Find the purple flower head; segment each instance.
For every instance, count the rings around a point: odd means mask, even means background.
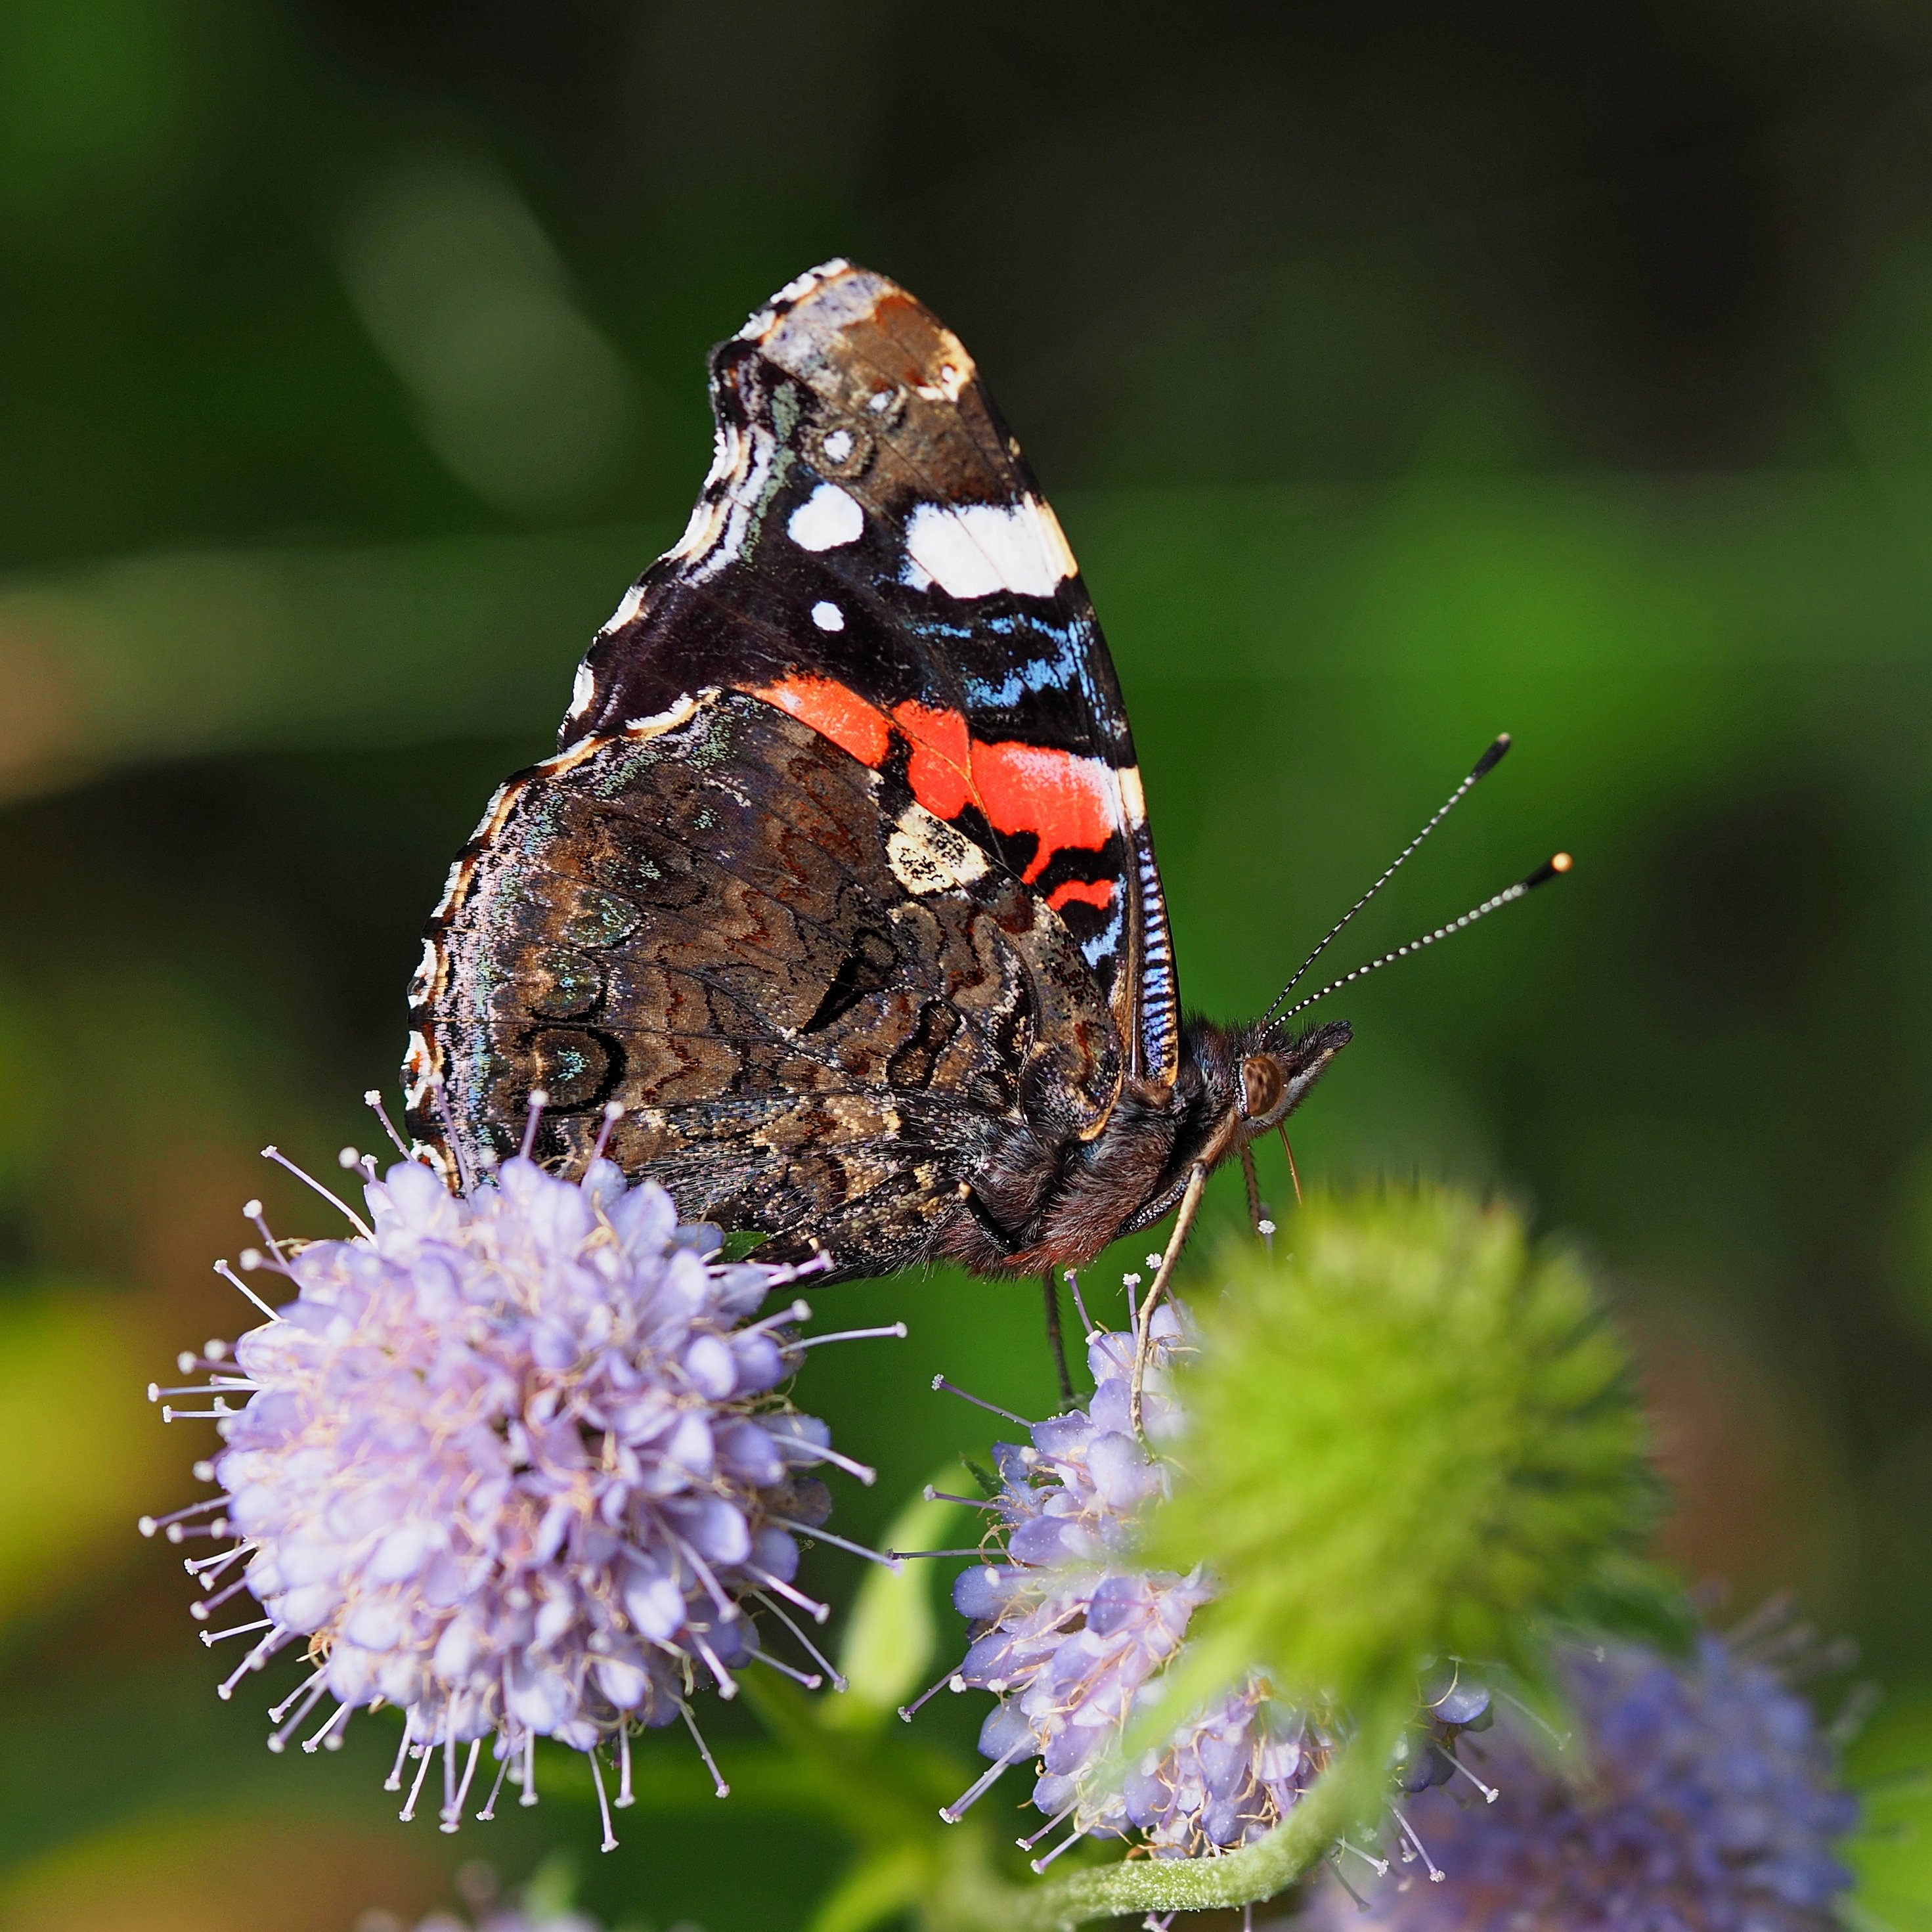
[[[1834,1903],[1852,1881],[1832,1847],[1857,1822],[1856,1802],[1836,1782],[1834,1754],[1805,1704],[1768,1664],[1708,1634],[1682,1666],[1634,1646],[1568,1652],[1560,1664],[1580,1734],[1556,1755],[1503,1712],[1503,1722],[1460,1752],[1496,1796],[1489,1804],[1452,1780],[1404,1800],[1400,1816],[1400,1864],[1368,1880],[1370,1916],[1339,1886],[1321,1887],[1311,1916],[1313,1932],[1360,1927],[1375,1932],[1833,1932]],[[1437,1883],[1414,1882],[1417,1869],[1442,1874]]]
[[[1238,1846],[1274,1827],[1327,1760],[1331,1740],[1252,1674],[1129,1767],[1124,1781],[1110,1775],[1114,1751],[1134,1714],[1160,1697],[1161,1675],[1183,1648],[1192,1613],[1214,1593],[1204,1576],[1150,1570],[1137,1564],[1133,1548],[1143,1516],[1167,1489],[1167,1470],[1154,1448],[1177,1436],[1184,1419],[1168,1390],[1168,1367],[1187,1343],[1180,1317],[1166,1305],[1154,1312],[1143,1406],[1144,1442],[1133,1433],[1130,1412],[1133,1337],[1102,1332],[1090,1338],[1088,1362],[1097,1387],[1089,1404],[1032,1426],[1030,1444],[995,1445],[1000,1488],[993,1508],[1005,1532],[1006,1559],[964,1572],[955,1584],[955,1604],[974,1625],[974,1639],[952,1685],[988,1690],[1000,1700],[982,1730],[979,1746],[994,1768],[942,1816],[956,1818],[1007,1766],[1028,1757],[1039,1761],[1032,1802],[1050,1820],[1028,1846],[1064,1820],[1072,1834],[1035,1864],[1040,1869],[1083,1835],[1138,1836],[1157,1856],[1194,1856]]]
[[[575,1183],[514,1157],[467,1195],[454,1195],[429,1166],[405,1160],[366,1187],[369,1223],[354,1239],[275,1245],[256,1262],[285,1273],[296,1294],[270,1321],[203,1360],[225,1448],[205,1474],[220,1486],[214,1522],[168,1533],[234,1539],[232,1547],[189,1566],[206,1589],[198,1617],[247,1592],[261,1614],[205,1638],[243,1637],[245,1654],[220,1694],[285,1647],[302,1646],[314,1672],[276,1712],[275,1750],[326,1700],[335,1706],[304,1747],[336,1744],[352,1710],[390,1702],[406,1715],[392,1790],[412,1754],[419,1760],[404,1816],[411,1816],[433,1757],[442,1756],[443,1826],[454,1829],[486,1742],[498,1766],[484,1817],[508,1774],[535,1802],[533,1740],[548,1736],[592,1756],[609,1747],[628,1802],[631,1731],[691,1719],[689,1697],[704,1683],[733,1695],[735,1671],[761,1655],[752,1607],[824,1609],[794,1588],[800,1533],[824,1520],[830,1498],[806,1469],[837,1457],[824,1426],[776,1393],[800,1358],[784,1324],[804,1307],[751,1318],[788,1270],[722,1262],[715,1228],[680,1226],[669,1196],[599,1160]]]

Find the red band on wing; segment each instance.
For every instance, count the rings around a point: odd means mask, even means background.
[[[912,746],[906,778],[916,799],[927,810],[950,823],[969,802],[983,805],[974,783],[976,748],[970,744],[966,719],[958,711],[930,708],[910,699],[896,706],[892,716]]]
[[[868,766],[875,769],[884,763],[890,747],[891,726],[886,716],[844,685],[829,678],[793,674],[770,686],[752,688],[749,693],[788,712]]]
[[[973,746],[972,771],[985,814],[995,830],[1004,834],[1033,832],[1038,842],[1035,855],[1022,876],[1029,884],[1038,878],[1057,852],[1064,848],[1100,850],[1121,826],[1118,780],[1101,759],[1045,747],[1006,742]]]
[[[1070,879],[1054,888],[1047,896],[1047,904],[1058,910],[1076,901],[1103,910],[1111,904],[1114,889],[1114,881],[1105,880],[1093,882]]]
[[[769,686],[752,688],[751,694],[782,709],[872,769],[884,763],[895,725],[909,744],[907,782],[917,802],[939,818],[951,823],[970,802],[1000,835],[1031,834],[1037,842],[1022,881],[1032,884],[1061,849],[1100,850],[1124,824],[1118,779],[1102,759],[1015,741],[973,741],[964,714],[908,700],[896,706],[890,718],[845,685],[830,678],[794,674]],[[1057,907],[1074,898],[1102,908],[1112,901],[1112,884],[1076,882],[1058,887],[1050,902]]]
[[[896,706],[892,716],[912,746],[907,778],[917,801],[936,816],[950,822],[970,801],[1001,835],[1031,832],[1037,841],[1036,853],[1023,876],[1026,884],[1036,880],[1059,849],[1098,850],[1120,826],[1118,785],[1110,770],[1098,758],[1012,741],[992,742],[970,740],[964,715],[908,700]]]

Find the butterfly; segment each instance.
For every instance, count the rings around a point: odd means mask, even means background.
[[[578,668],[556,754],[508,780],[454,865],[414,982],[406,1081],[412,1132],[459,1182],[524,1146],[556,1168],[607,1156],[668,1188],[684,1217],[764,1235],[760,1259],[815,1262],[836,1280],[947,1260],[993,1276],[1073,1266],[1198,1198],[1208,1172],[1286,1120],[1351,1040],[1348,1023],[1216,1024],[1182,1013],[1166,907],[1131,730],[1107,647],[1063,531],[956,336],[885,276],[835,260],[790,283],[711,356],[715,456],[683,536],[629,590]]]

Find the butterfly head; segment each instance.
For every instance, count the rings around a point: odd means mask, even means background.
[[[1234,1037],[1239,1058],[1237,1096],[1244,1138],[1250,1138],[1275,1129],[1294,1110],[1353,1034],[1349,1022],[1340,1019],[1318,1024],[1298,1033],[1280,1022],[1264,1022]]]

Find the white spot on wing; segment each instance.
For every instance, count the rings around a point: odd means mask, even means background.
[[[737,333],[740,339],[754,341],[766,333],[776,319],[776,311],[794,304],[821,282],[845,270],[850,265],[844,258],[832,258],[796,278],[775,293],[766,304],[752,315]]]
[[[432,914],[432,919],[439,920],[448,918],[465,892],[475,865],[473,855],[466,850],[452,862],[446,878],[444,890]]]
[[[712,460],[704,480],[704,488],[710,488],[732,479],[742,470],[747,456],[744,436],[739,424],[728,421],[718,424],[715,433]]]
[[[602,734],[586,734],[554,755],[538,762],[531,770],[553,776],[562,776],[591,758],[610,740]]]
[[[641,604],[644,594],[642,585],[634,584],[628,588],[614,614],[602,628],[600,634],[607,634],[620,628],[634,618]]]
[[[962,353],[959,362],[948,361],[940,364],[938,371],[938,381],[934,384],[919,386],[916,392],[926,400],[956,403],[972,372],[972,365]]]
[[[857,500],[836,484],[821,483],[806,502],[793,512],[787,523],[788,534],[802,548],[812,552],[821,552],[853,543],[862,535],[864,526],[863,512]]]
[[[412,1112],[425,1111],[439,1082],[436,1058],[423,1032],[412,1029],[409,1037],[404,1069],[409,1082],[405,1094],[406,1104]]]
[[[694,504],[684,532],[667,555],[679,560],[693,560],[703,557],[715,544],[724,526],[730,507],[730,498],[701,495]]]
[[[984,852],[957,830],[915,803],[902,813],[887,841],[887,856],[896,877],[907,891],[918,896],[972,884],[986,874],[988,862]]]
[[[845,270],[850,265],[845,258],[835,256],[802,273],[775,293],[770,299],[767,306],[775,308],[794,304],[820,283]]]
[[[850,457],[855,446],[854,436],[849,430],[839,428],[824,437],[822,446],[825,456],[833,464],[844,464]]]
[[[934,582],[947,594],[964,599],[979,598],[1003,590],[1035,597],[1048,598],[1077,568],[1070,548],[1050,507],[1029,496],[1014,505],[918,506],[907,525],[908,580],[920,589]]]
[[[626,736],[634,739],[652,739],[684,724],[696,714],[701,704],[716,694],[710,690],[696,696],[688,694],[682,694],[663,712],[627,720],[624,728]]]
[[[821,601],[814,604],[811,612],[812,620],[818,628],[826,632],[838,632],[844,628],[844,618],[842,612],[836,604],[829,601]]]
[[[567,716],[573,719],[582,717],[590,708],[595,695],[595,679],[588,663],[580,663],[574,673],[572,701]]]
[[[1121,769],[1116,775],[1126,824],[1135,826],[1144,824],[1146,819],[1146,808],[1143,789],[1137,766]]]
[[[740,554],[748,532],[752,509],[760,500],[778,450],[775,438],[755,430],[744,448],[746,458],[720,497],[700,496],[683,538],[669,555],[692,562],[688,581],[702,583],[718,574]]]

